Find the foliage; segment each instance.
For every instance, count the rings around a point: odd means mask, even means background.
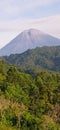
[[[23,72],[18,70],[15,66],[11,65],[8,65],[7,69],[6,66],[4,62],[1,62],[0,66],[0,70],[1,70],[2,67],[2,71],[0,71],[0,127],[1,130],[8,130],[6,129],[13,130],[59,130],[60,128],[60,73],[56,72],[49,71],[40,69],[38,71],[32,70],[30,69],[31,74],[23,73]]]

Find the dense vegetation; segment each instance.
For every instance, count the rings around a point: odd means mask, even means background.
[[[60,46],[54,46],[52,47],[43,47],[30,50],[27,51],[21,54],[17,54],[13,55],[13,54],[7,57],[4,57],[6,60],[12,64],[14,64],[19,67],[19,68],[23,70],[24,69],[25,70],[29,69],[27,70],[31,69],[36,68],[34,69],[39,68],[44,68],[50,70],[56,71],[60,71]]]
[[[16,68],[15,66],[11,65],[11,66],[7,63],[2,60],[0,60],[0,130],[37,130],[60,130],[60,73],[56,72],[49,71],[40,69],[30,70],[29,73],[31,74],[28,74],[28,70],[26,73],[24,73]],[[38,49],[37,47],[37,49],[36,52]]]

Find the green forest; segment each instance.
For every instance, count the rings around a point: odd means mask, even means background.
[[[49,46],[45,46],[41,47],[38,47],[34,49],[30,49],[21,54],[11,54],[10,56],[6,56],[2,58],[4,59],[10,63],[15,65],[19,67],[18,68],[22,69],[22,71],[25,70],[30,70],[38,68],[42,69],[43,68],[49,70],[56,71],[60,71],[60,46],[53,46],[47,47]]]
[[[60,130],[60,72],[56,71],[46,70],[42,68],[29,68],[29,71],[22,70],[13,65],[12,65],[5,61],[0,59],[0,130]]]

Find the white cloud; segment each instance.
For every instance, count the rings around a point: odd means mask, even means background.
[[[55,15],[57,16],[52,16],[44,18],[40,19],[42,20],[37,20],[33,22],[33,24],[35,27],[36,28],[41,30],[54,36],[60,38],[60,15]]]

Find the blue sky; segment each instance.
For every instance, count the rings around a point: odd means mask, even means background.
[[[60,14],[60,0],[0,0],[0,21],[8,21],[12,20],[10,21],[19,19],[21,20],[28,19],[34,19],[44,17],[51,15]]]
[[[44,31],[47,30],[45,31],[54,35],[54,29],[56,31],[57,29],[57,34],[56,32],[55,36],[58,36],[60,39],[60,35],[59,37],[58,35],[60,28],[60,27],[58,27],[60,20],[59,22],[60,18],[60,0],[0,0],[0,41],[1,45],[0,43],[0,48],[2,47],[18,34],[20,32],[27,28],[34,27],[38,28]],[[40,21],[41,26],[37,27],[38,25],[34,24],[34,26],[33,27],[33,23],[35,23],[36,19],[38,24],[39,19]],[[50,17],[48,25],[48,29],[47,26],[47,22],[49,17]],[[41,24],[41,21],[42,19],[44,24]],[[57,19],[57,22],[55,19],[55,15]],[[50,28],[51,26],[52,30],[52,32],[49,31],[51,31]],[[45,19],[46,17],[46,21],[44,21]],[[52,24],[53,24],[53,28],[52,28]],[[53,15],[53,19],[52,17]],[[58,15],[58,19],[57,17]],[[56,21],[56,23],[54,22]],[[43,28],[44,26],[44,30]]]

